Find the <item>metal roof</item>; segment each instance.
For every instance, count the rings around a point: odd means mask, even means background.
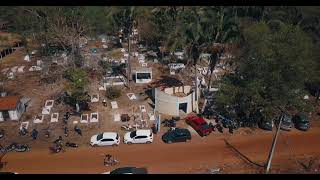
[[[17,104],[19,101],[20,97],[18,96],[7,96],[3,97],[0,97],[0,110],[11,110],[16,109],[17,105]]]

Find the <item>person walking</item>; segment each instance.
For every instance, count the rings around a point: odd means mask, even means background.
[[[103,99],[103,106],[105,106],[106,108],[107,104],[107,103],[105,99]]]

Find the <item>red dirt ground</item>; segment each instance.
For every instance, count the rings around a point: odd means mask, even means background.
[[[152,144],[146,145],[129,145],[121,144],[117,147],[101,147],[95,148],[85,147],[81,147],[77,149],[67,149],[66,152],[58,154],[49,154],[48,149],[35,149],[30,152],[24,153],[9,153],[5,155],[3,162],[7,162],[3,170],[16,172],[21,174],[28,173],[102,173],[118,167],[128,166],[147,167],[150,173],[205,173],[209,168],[220,167],[223,173],[261,173],[263,169],[249,164],[244,161],[225,144],[224,139],[225,139],[240,152],[256,163],[262,164],[266,161],[272,140],[273,133],[269,132],[261,132],[254,135],[246,135],[242,133],[229,136],[213,134],[207,137],[202,138],[194,134],[191,141],[186,143],[170,144],[165,144],[160,140],[160,136],[156,135],[155,140]],[[314,127],[307,132],[303,132],[295,130],[288,132],[281,131],[278,141],[274,156],[272,169],[274,173],[303,173],[301,166],[297,164],[303,159],[305,164],[306,157],[318,158],[320,154],[320,146],[319,142],[320,132],[320,127]],[[119,165],[112,167],[103,167],[103,153],[110,153],[120,161]],[[318,163],[314,172],[320,169]]]

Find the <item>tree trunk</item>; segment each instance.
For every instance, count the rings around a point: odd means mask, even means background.
[[[211,70],[208,82],[208,87],[207,85],[209,91],[211,84],[212,74],[213,74]]]
[[[129,88],[129,84],[132,79],[131,69],[131,65],[130,58],[131,54],[130,47],[131,49],[130,42],[130,36],[131,28],[129,28],[128,37],[128,54],[129,52],[128,60],[127,65],[128,63],[128,72],[127,76],[128,76],[127,78],[128,82],[127,83]]]
[[[196,63],[194,64],[195,66],[195,99],[196,103],[195,101],[196,105],[195,109],[196,107],[196,113],[198,114],[199,113],[198,102],[198,90],[197,75],[197,70]]]

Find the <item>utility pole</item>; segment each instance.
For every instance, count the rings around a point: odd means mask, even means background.
[[[130,87],[129,84],[132,76],[131,71],[131,67],[130,58],[131,54],[130,49],[130,39],[131,31],[131,27],[129,27],[128,40],[128,53],[129,53],[128,57],[128,61],[127,64],[128,62],[128,66],[127,69],[128,67],[127,81],[128,79],[127,83],[128,87]]]
[[[268,159],[266,169],[266,173],[270,173],[269,172],[271,166],[271,163],[275,147],[278,136],[278,135],[280,131],[281,124],[284,116],[281,116],[277,129],[276,133],[273,139],[271,150],[270,150]]]

